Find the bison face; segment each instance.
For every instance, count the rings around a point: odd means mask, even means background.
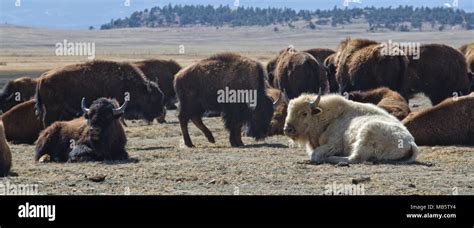
[[[280,98],[276,101],[274,101],[273,108],[274,106],[274,111],[271,122],[270,123],[269,134],[270,136],[279,134],[282,135],[285,122],[285,119],[287,115],[287,111],[288,103],[289,101],[287,96],[286,93],[280,93]]]
[[[20,101],[18,100],[18,96],[21,96],[21,94],[16,94],[17,92],[17,90],[14,85],[10,82],[9,82],[4,86],[3,91],[0,95],[0,110],[3,112],[5,112],[12,108],[13,106],[17,105]]]
[[[157,84],[153,82],[149,82],[151,83],[147,86],[147,94],[143,98],[141,101],[142,102],[140,106],[143,111],[143,117],[147,120],[151,122],[156,118],[161,116],[164,112],[164,103],[163,105],[164,96],[162,92],[159,88]]]
[[[320,93],[316,98],[310,95],[303,95],[290,101],[288,108],[288,113],[283,130],[284,134],[288,137],[296,141],[302,137],[305,137],[309,132],[310,128],[320,121],[320,116],[324,110],[318,107],[321,97],[321,88]]]
[[[85,99],[83,98],[81,106],[88,124],[89,128],[89,133],[90,139],[94,141],[98,141],[105,135],[108,128],[110,126],[122,116],[128,103],[127,99],[122,106],[118,108],[118,105],[116,101],[104,98],[100,98],[94,101],[90,107],[91,108],[86,108],[85,103]]]

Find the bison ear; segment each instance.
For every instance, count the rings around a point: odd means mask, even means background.
[[[311,114],[314,115],[320,115],[318,114],[322,113],[322,109],[318,107],[317,107],[313,109],[312,108]]]

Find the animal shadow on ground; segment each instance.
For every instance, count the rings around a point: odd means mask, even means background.
[[[245,145],[242,147],[239,148],[288,148],[288,146],[283,144],[275,143],[265,143],[261,144],[253,144]]]
[[[129,158],[125,160],[103,161],[99,162],[105,164],[110,165],[127,164],[134,163],[138,163],[139,161],[139,159],[135,158]]]

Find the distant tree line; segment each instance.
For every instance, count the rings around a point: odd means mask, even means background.
[[[428,23],[434,28],[436,25],[441,30],[447,25],[453,26],[459,25],[466,29],[473,29],[474,25],[474,13],[468,13],[462,10],[443,7],[428,8],[428,7],[415,8],[410,6],[405,6],[382,8],[369,7],[363,8],[339,8],[335,7],[329,10],[303,10],[297,11],[287,8],[263,8],[245,7],[232,8],[228,6],[222,6],[217,7],[200,5],[170,5],[162,7],[154,7],[149,10],[137,11],[122,19],[113,19],[108,23],[101,26],[101,29],[128,28],[139,27],[170,27],[200,25],[213,26],[253,26],[286,25],[294,29],[292,22],[301,21],[306,21],[310,29],[316,29],[318,25],[326,25],[330,24],[334,26],[353,23],[354,19],[362,19],[369,23],[369,30],[376,30],[382,28],[401,31],[408,31],[411,29],[422,29],[423,23]]]

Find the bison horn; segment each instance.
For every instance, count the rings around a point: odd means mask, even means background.
[[[277,97],[279,98],[273,101],[273,106],[275,107],[280,99],[281,99],[281,94],[280,97]]]
[[[85,98],[84,96],[82,99],[81,106],[81,108],[83,112],[84,113],[88,113],[89,111],[89,110],[87,107],[86,109]]]
[[[128,104],[128,100],[126,98],[122,106],[116,109],[114,109],[113,114],[116,115],[120,115],[124,113],[126,108]]]
[[[311,102],[310,103],[310,108],[313,109],[317,108],[317,106],[320,102],[322,93],[322,91],[320,87],[318,95],[315,101]]]
[[[283,93],[284,102],[287,103],[289,102],[289,98],[285,89],[284,88]]]

